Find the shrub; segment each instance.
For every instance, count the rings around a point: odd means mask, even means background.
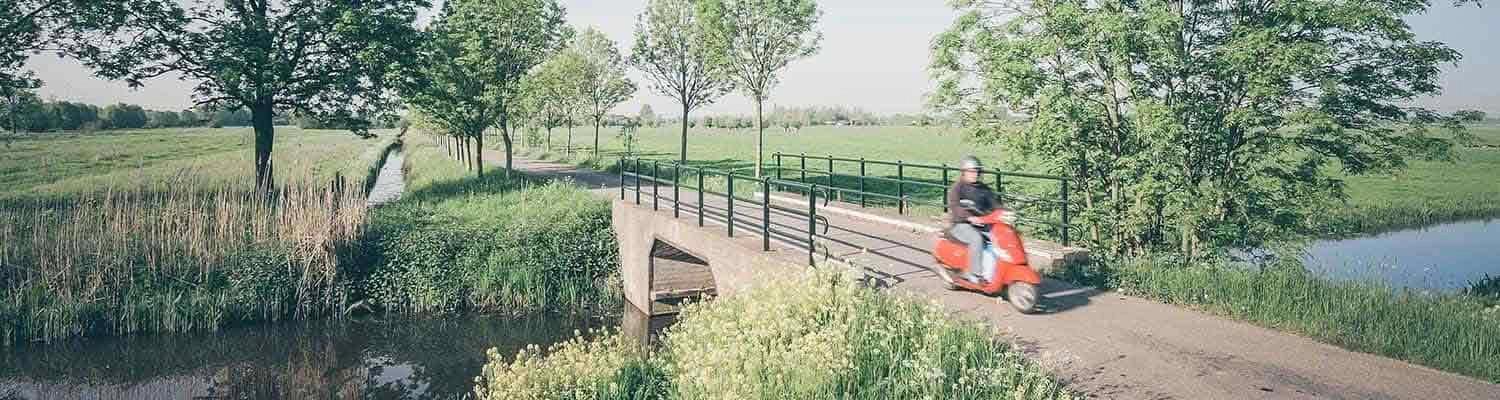
[[[617,334],[588,340],[578,339],[551,349],[551,356],[541,357],[537,351],[524,352],[509,364],[492,351],[476,390],[478,398],[567,399],[878,399],[901,398],[981,399],[1002,398],[1027,399],[1073,398],[1057,382],[997,340],[995,334],[980,325],[952,320],[938,307],[879,293],[833,273],[815,272],[766,285],[743,294],[685,307],[678,324],[668,330],[656,357],[649,357]]]

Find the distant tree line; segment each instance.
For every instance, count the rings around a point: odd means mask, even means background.
[[[18,132],[93,131],[123,129],[151,129],[160,128],[252,126],[252,113],[247,109],[228,110],[203,107],[179,111],[164,111],[148,110],[138,105],[123,103],[100,106],[76,102],[39,99],[33,92],[24,92],[0,105],[0,123],[5,131]],[[298,115],[293,117],[278,116],[272,120],[275,125],[295,125],[303,129],[352,129],[349,124],[338,121],[328,121],[309,116]],[[375,120],[369,127],[378,128],[392,128],[399,122],[394,117]]]

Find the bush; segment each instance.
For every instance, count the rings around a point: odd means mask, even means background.
[[[879,293],[833,273],[813,272],[729,297],[685,307],[678,323],[666,332],[663,347],[651,358],[616,334],[589,340],[579,339],[551,348],[549,357],[539,357],[535,350],[524,352],[509,364],[492,351],[476,391],[480,399],[886,399],[992,399],[1073,398],[1056,381],[1009,349],[988,328],[951,319],[938,307]]]

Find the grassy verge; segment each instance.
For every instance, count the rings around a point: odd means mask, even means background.
[[[1138,260],[1078,269],[1070,279],[1168,303],[1247,321],[1270,328],[1292,332],[1342,347],[1404,360],[1493,382],[1500,382],[1500,365],[1493,361],[1500,358],[1500,307],[1493,297],[1471,296],[1459,294],[1430,294],[1401,291],[1377,283],[1335,282],[1313,276],[1299,265],[1283,265],[1257,270],[1238,265],[1220,264],[1180,266],[1165,262]]]
[[[934,306],[875,292],[833,274],[811,273],[734,296],[687,307],[678,323],[666,332],[663,347],[650,356],[620,335],[602,335],[592,339],[576,339],[542,352],[532,347],[510,362],[492,349],[476,390],[479,399],[992,399],[1060,399],[1075,398],[1052,378],[1022,358],[983,327],[950,319]]]
[[[1492,148],[1470,148],[1458,150],[1459,161],[1453,162],[1414,161],[1408,169],[1393,175],[1360,176],[1347,178],[1349,199],[1348,204],[1329,208],[1326,212],[1318,214],[1312,225],[1324,227],[1323,233],[1328,236],[1342,237],[1413,228],[1455,221],[1500,217],[1500,184],[1496,184],[1496,171],[1500,171],[1500,147]]]
[[[375,210],[366,242],[371,246],[369,269],[357,275],[367,277],[359,284],[369,305],[387,310],[421,313],[467,311],[521,313],[545,310],[570,309],[593,305],[619,304],[617,250],[614,244],[608,204],[569,184],[542,182],[524,177],[507,178],[497,170],[478,178],[424,137],[410,139],[404,150],[409,173],[407,191],[400,200]]]

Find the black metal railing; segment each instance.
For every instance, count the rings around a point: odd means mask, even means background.
[[[698,227],[705,226],[706,216],[725,225],[727,236],[734,237],[737,230],[737,221],[759,230],[763,251],[770,251],[772,239],[803,243],[807,247],[810,265],[814,262],[817,228],[821,222],[824,235],[828,229],[827,218],[817,214],[817,194],[822,191],[817,185],[773,179],[769,177],[759,178],[738,173],[685,165],[673,161],[645,160],[637,158],[620,158],[617,167],[620,172],[620,199],[625,201],[628,192],[634,192],[634,203],[641,204],[643,195],[650,195],[653,210],[658,210],[663,202],[671,203],[674,218],[680,218],[684,202],[680,197],[684,188],[692,190],[696,195],[696,202],[687,204],[695,209]],[[770,192],[774,187],[795,187],[812,194],[808,199],[808,209],[800,210],[771,204]],[[776,227],[795,228],[782,223],[776,223],[772,217],[773,213],[788,215],[807,222],[806,233]],[[736,182],[751,182],[752,187],[758,188],[759,200],[742,197],[735,191]],[[737,207],[745,209],[739,202],[760,210],[760,224],[735,212]],[[719,177],[725,180],[725,189],[721,192],[705,185],[705,177]],[[724,207],[705,205],[705,194],[719,196],[724,199]],[[662,185],[671,185],[672,195],[669,200],[659,193]],[[684,172],[697,183],[689,186],[683,182]],[[663,176],[663,163],[671,176]],[[643,180],[652,187],[643,188]]]
[[[786,173],[795,173],[795,182],[806,184],[823,181],[820,187],[825,202],[838,196],[841,200],[855,198],[859,207],[868,207],[873,201],[881,206],[893,202],[899,214],[908,214],[912,204],[934,205],[947,212],[946,191],[952,183],[951,177],[961,173],[959,168],[947,166],[893,161],[783,153],[773,153],[773,163],[770,167],[777,183],[790,180]],[[1072,212],[1069,200],[1069,179],[1061,176],[1005,171],[983,171],[984,176],[993,177],[994,189],[1001,202],[1013,208],[1026,208],[1020,222],[1050,228],[1064,246],[1070,245],[1070,237]],[[1035,187],[1038,182],[1044,186],[1057,185],[1055,194],[1027,195],[1018,190],[1007,190],[1007,186],[1022,183]],[[894,177],[870,174],[869,166],[894,167]],[[858,172],[844,172],[835,166],[856,166]],[[1056,219],[1032,217],[1028,215],[1056,216]],[[805,193],[809,198],[816,197],[818,193]],[[819,165],[809,168],[809,161]],[[1009,182],[1022,180],[1030,182]]]

